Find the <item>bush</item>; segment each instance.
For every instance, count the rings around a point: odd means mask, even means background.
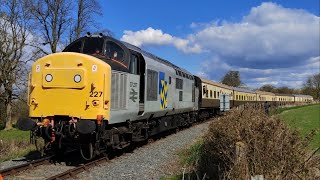
[[[320,158],[318,154],[312,153],[308,150],[308,145],[312,139],[314,133],[311,133],[303,139],[297,131],[289,129],[285,124],[276,117],[269,117],[260,109],[249,108],[242,110],[232,110],[225,116],[218,119],[210,124],[208,132],[204,138],[202,143],[200,156],[198,160],[194,161],[197,173],[201,178],[204,174],[211,179],[248,179],[252,176],[257,175],[263,175],[265,179],[316,179],[316,169],[320,167]]]

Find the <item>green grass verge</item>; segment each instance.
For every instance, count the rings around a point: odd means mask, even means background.
[[[302,136],[306,136],[308,134],[312,131],[315,130],[315,135],[310,145],[312,149],[318,148],[320,145],[320,104],[316,104],[314,105],[310,105],[299,107],[286,108],[288,109],[282,111],[279,115],[279,117],[285,121],[290,127],[295,128],[300,132]]]
[[[306,107],[313,106],[316,104],[310,104],[306,105],[297,106],[287,107],[281,107],[274,109],[271,113],[271,115],[274,115],[279,114],[285,111],[290,110],[298,109],[302,107]]]
[[[19,157],[21,157],[36,149],[35,146],[29,143],[30,132],[28,131],[21,131],[17,129],[12,129],[10,130],[0,130],[0,162],[1,162]]]

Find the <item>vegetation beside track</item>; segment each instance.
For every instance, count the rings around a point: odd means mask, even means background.
[[[32,144],[30,144],[30,132],[28,131],[23,131],[16,129],[12,129],[10,130],[0,130],[0,162],[24,156],[31,152],[36,150],[35,146]]]
[[[266,116],[263,110],[258,110],[250,108],[243,110],[234,110],[210,124],[208,132],[201,141],[182,151],[181,155],[180,162],[187,170],[186,172],[179,172],[178,175],[165,178],[171,180],[186,178],[203,179],[204,176],[215,179],[249,179],[251,175],[262,175],[267,179],[296,179],[294,178],[310,179],[319,178],[316,168],[320,167],[320,158],[319,154],[313,154],[308,145],[311,141],[313,135],[306,131],[307,138],[302,138],[300,132],[290,126],[287,120],[280,119],[279,116]],[[319,105],[310,105],[301,107],[294,107],[288,108],[293,111],[304,112],[299,116],[306,116],[305,113],[309,113],[315,120],[311,124],[315,125],[317,116],[315,109],[319,111]]]

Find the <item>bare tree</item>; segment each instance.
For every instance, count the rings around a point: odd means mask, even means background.
[[[240,75],[239,71],[231,71],[227,72],[223,78],[222,77],[221,83],[231,86],[236,87],[240,87],[238,86],[242,85],[241,78],[240,80]]]
[[[12,104],[14,99],[19,96],[14,92],[19,92],[18,88],[20,83],[25,82],[26,72],[27,72],[25,68],[28,61],[25,56],[25,49],[29,32],[30,22],[30,18],[28,12],[25,8],[25,4],[23,0],[6,0],[1,2],[0,13],[0,80],[1,94],[0,99],[4,102],[5,114],[5,129],[12,129]]]
[[[57,50],[59,43],[65,34],[71,22],[71,13],[70,15],[72,1],[64,0],[35,0],[29,2],[30,4],[29,8],[31,12],[36,29],[37,30],[32,33],[41,35],[38,42],[41,42],[37,44],[33,44],[33,46],[38,48],[42,53],[46,54],[53,53],[57,52]],[[49,43],[51,52],[48,52],[43,46]]]
[[[304,84],[303,90],[301,91],[305,94],[308,94],[312,96],[316,99],[320,99],[320,73],[316,74],[315,74],[311,76],[309,76]]]
[[[98,27],[98,24],[96,20],[95,16],[102,16],[101,7],[97,0],[77,0],[76,2],[77,8],[77,12],[75,20],[75,22],[73,22],[73,25],[70,30],[69,39],[70,42],[74,41],[74,40],[79,38],[83,33],[89,31],[91,27],[92,28],[94,27]]]
[[[262,86],[259,88],[259,90],[269,92],[273,92],[274,90],[275,88],[276,90],[276,87],[270,84],[266,84]]]
[[[79,38],[87,32],[99,33],[103,33],[104,35],[113,36],[113,34],[110,30],[105,28],[101,30],[101,25],[98,20],[102,14],[101,7],[98,1],[96,0],[79,0],[75,1],[75,7],[77,7],[77,11],[75,15],[75,20],[72,21],[73,26],[70,26],[68,37],[68,41],[67,44],[68,44]]]
[[[282,86],[284,87],[280,87],[276,89],[277,91],[277,93],[286,94],[293,94],[294,93],[294,89],[292,89],[286,86]]]

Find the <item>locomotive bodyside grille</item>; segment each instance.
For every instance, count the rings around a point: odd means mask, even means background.
[[[113,71],[112,74],[112,82],[111,101],[111,109],[127,109],[127,92],[128,80],[127,82],[128,77],[127,74],[121,72],[117,72]]]

